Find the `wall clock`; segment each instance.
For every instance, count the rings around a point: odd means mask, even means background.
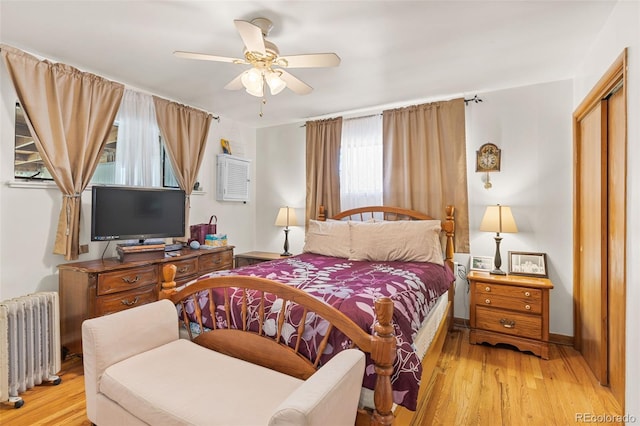
[[[500,171],[500,158],[501,152],[499,148],[494,144],[490,143],[486,143],[479,148],[476,152],[476,172],[489,172]]]

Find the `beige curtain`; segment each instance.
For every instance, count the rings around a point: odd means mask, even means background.
[[[305,223],[308,224],[309,220],[317,217],[319,205],[323,205],[326,209],[327,218],[340,212],[340,185],[339,166],[342,123],[342,117],[332,119],[306,122],[306,212]]]
[[[455,233],[455,251],[469,253],[468,198],[467,194],[464,98],[452,100],[383,111],[383,194],[384,204],[417,210],[440,219],[444,218],[445,205],[455,205],[456,228]]]
[[[157,121],[178,182],[187,195],[185,206],[185,236],[189,227],[190,196],[193,190],[204,155],[210,124],[213,116],[203,111],[154,96]]]
[[[64,255],[66,260],[77,259],[79,254],[79,227],[81,211],[81,195],[92,177],[112,126],[124,91],[124,86],[89,73],[82,72],[68,65],[40,60],[24,52],[6,45],[0,46],[8,72],[11,77],[20,103],[25,113],[25,118],[37,148],[46,166],[63,195],[63,200],[57,228],[54,253]]]

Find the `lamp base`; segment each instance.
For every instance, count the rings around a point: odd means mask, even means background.
[[[490,270],[490,274],[495,275],[507,275],[506,272],[503,271],[499,269],[495,269],[491,271]]]
[[[284,252],[280,254],[281,257],[285,257],[292,256],[292,253],[286,252]]]

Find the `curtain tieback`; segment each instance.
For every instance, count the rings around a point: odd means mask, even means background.
[[[70,204],[68,201],[66,204],[66,228],[65,235],[70,235],[71,209]],[[65,198],[72,199],[76,199],[81,197],[81,193],[75,193],[73,194],[63,194],[64,199]]]

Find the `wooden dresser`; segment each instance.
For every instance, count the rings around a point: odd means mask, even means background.
[[[505,276],[491,275],[489,273],[472,271],[468,276],[471,296],[470,303],[470,344],[486,342],[492,344],[504,343],[512,345],[523,351],[529,351],[545,359],[549,359],[549,291],[554,287],[549,279],[509,275]]]
[[[81,331],[82,322],[86,319],[101,316],[158,300],[162,277],[161,267],[168,262],[176,265],[176,284],[181,285],[203,274],[218,270],[233,268],[233,246],[211,249],[194,250],[186,248],[177,252],[179,256],[132,262],[121,262],[116,258],[69,263],[59,265],[59,284],[62,356],[82,352]]]

